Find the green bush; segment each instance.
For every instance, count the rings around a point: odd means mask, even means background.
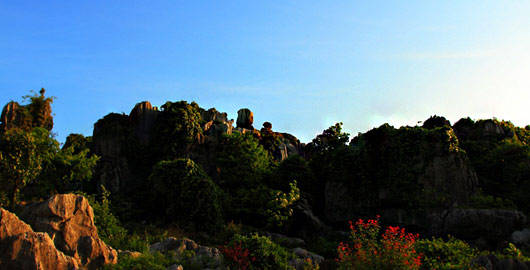
[[[222,141],[219,145],[217,153],[216,165],[218,169],[217,183],[225,190],[235,190],[241,188],[249,188],[254,187],[259,184],[265,175],[271,172],[272,164],[272,158],[269,154],[259,143],[258,139],[251,134],[247,133],[243,134],[235,132],[233,134],[224,136]]]
[[[221,209],[221,191],[217,185],[211,180],[201,167],[190,159],[177,159],[170,161],[162,161],[155,165],[149,178],[153,191],[152,195],[155,200],[154,205],[159,207],[166,206],[164,213],[169,221],[177,221],[184,226],[193,227],[198,230],[215,231],[222,225],[223,219]]]
[[[121,224],[117,217],[111,212],[109,199],[110,193],[101,185],[102,191],[99,201],[95,195],[89,195],[77,192],[87,198],[94,212],[94,222],[97,228],[99,237],[107,244],[117,249],[127,249],[125,243],[128,241],[127,230],[121,226]]]
[[[107,270],[164,270],[172,264],[171,259],[166,255],[156,252],[158,253],[143,253],[140,257],[134,258],[130,256],[120,256],[117,264],[113,265],[111,264],[105,265],[104,269]]]
[[[193,102],[189,104],[185,101],[173,102],[168,102],[161,106],[162,111],[155,122],[153,129],[153,136],[152,141],[154,150],[158,156],[157,160],[168,159],[171,157],[188,157],[189,155],[191,146],[195,143],[201,141],[203,131],[201,127],[201,119],[200,108],[197,103]]]
[[[283,227],[287,220],[292,216],[294,211],[293,208],[294,204],[300,199],[300,191],[297,186],[297,181],[293,181],[289,184],[290,188],[289,192],[275,191],[271,192],[272,199],[268,202],[266,211],[268,218],[268,227]]]
[[[301,191],[310,194],[321,192],[321,190],[314,189],[317,185],[317,181],[311,170],[307,161],[302,157],[297,155],[290,156],[279,164],[268,181],[269,182],[269,186],[275,189],[279,189],[286,192],[290,189],[289,184],[292,180],[296,180]]]
[[[510,200],[492,196],[490,195],[486,195],[480,192],[470,197],[470,201],[468,206],[472,208],[483,209],[516,209],[515,204]]]
[[[273,242],[270,238],[256,234],[253,234],[249,236],[244,236],[236,234],[228,244],[221,248],[225,256],[225,261],[232,269],[241,269],[242,263],[248,264],[248,269],[294,269],[288,265],[289,260],[293,258],[293,254],[289,252],[284,248]]]
[[[471,247],[465,242],[450,236],[447,241],[440,238],[424,239],[416,241],[415,246],[417,251],[423,255],[422,260],[422,269],[472,269],[470,261],[478,255],[478,250]]]

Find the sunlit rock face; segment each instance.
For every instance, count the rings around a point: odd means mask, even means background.
[[[236,123],[236,127],[238,128],[242,128],[252,130],[254,130],[253,123],[254,120],[252,111],[246,108],[245,108],[238,110],[238,117]]]
[[[5,210],[0,207],[0,269],[100,269],[104,264],[117,263],[117,252],[99,238],[94,222],[94,216],[92,208],[89,204],[87,199],[82,196],[71,194],[54,195],[46,201],[25,206],[19,217]]]
[[[75,269],[79,269],[79,261],[70,256],[67,256],[56,248],[54,243],[47,233],[38,232],[34,232],[30,226],[22,221],[14,214],[0,207],[0,269],[13,269],[34,270],[57,269],[62,270]]]
[[[90,269],[96,269],[105,264],[117,262],[117,253],[114,249],[107,245],[99,238],[96,227],[94,223],[94,215],[93,210],[87,199],[82,196],[73,194],[60,194],[52,197],[46,201],[26,206],[20,215],[22,219],[32,226],[35,231],[47,233],[53,241],[57,249],[79,261],[81,265],[88,267]]]

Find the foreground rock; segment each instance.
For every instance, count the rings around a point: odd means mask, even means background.
[[[77,260],[56,249],[55,244],[47,233],[34,232],[29,225],[20,220],[17,216],[1,208],[0,209],[0,269],[22,269],[35,270],[56,269],[60,270],[67,269],[79,269],[79,264]]]
[[[321,264],[325,259],[321,256],[317,254],[313,253],[301,248],[296,248],[292,249],[292,251],[295,256],[295,258],[290,261],[289,264],[297,270],[301,270],[306,269],[308,265],[316,266]]]
[[[201,269],[216,269],[222,266],[222,259],[223,257],[221,253],[217,248],[198,245],[197,243],[192,240],[186,238],[184,239],[177,239],[173,237],[169,237],[163,241],[155,243],[150,246],[150,252],[158,252],[165,253],[169,251],[175,251],[179,254],[183,254],[185,251],[192,254],[191,262],[195,265]]]
[[[99,238],[94,221],[93,209],[89,204],[87,199],[82,196],[73,194],[61,194],[52,197],[46,201],[29,205],[25,207],[20,216],[24,220],[36,231],[47,233],[53,241],[56,248],[65,254],[72,257],[76,260],[84,267],[91,269],[96,269],[105,264],[116,263],[118,258],[117,253],[114,249],[107,245]]]

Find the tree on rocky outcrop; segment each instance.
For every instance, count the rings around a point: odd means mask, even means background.
[[[253,134],[247,133],[243,134],[235,132],[231,135],[226,135],[220,143],[217,152],[216,166],[218,170],[214,179],[219,185],[228,195],[228,201],[224,203],[228,218],[235,220],[240,220],[249,222],[255,225],[265,225],[261,222],[266,219],[266,215],[264,207],[272,199],[271,195],[272,189],[266,185],[264,180],[271,172],[273,165],[273,160],[269,153],[260,145],[258,140]]]
[[[438,127],[442,127],[446,126],[450,127],[451,125],[450,123],[445,117],[441,116],[433,115],[435,116],[432,116],[425,121],[424,122],[422,127],[424,128],[431,129]]]
[[[200,109],[197,103],[193,102],[189,104],[185,101],[173,102],[168,102],[161,106],[162,110],[156,121],[153,134],[153,142],[155,146],[156,153],[160,155],[160,160],[170,158],[185,157],[189,157],[192,144],[201,142],[203,134],[201,126],[201,119]]]
[[[349,134],[342,131],[342,127],[343,123],[341,122],[334,125],[323,131],[323,133],[319,135],[310,143],[306,146],[306,150],[313,155],[323,154],[345,146],[349,140]]]
[[[264,122],[263,127],[260,131],[260,143],[271,155],[271,156],[275,158],[275,160],[281,160],[282,156],[280,152],[279,147],[282,143],[280,137],[281,139],[282,135],[273,131],[272,130],[272,124],[269,122]]]
[[[92,137],[90,136],[86,137],[81,134],[77,134],[73,133],[69,135],[68,135],[64,144],[62,147],[64,149],[72,147],[74,153],[78,153],[87,149],[90,150],[91,148],[92,141]]]
[[[247,133],[243,134],[234,132],[232,135],[227,135],[219,145],[217,152],[217,158],[216,162],[218,174],[216,178],[220,186],[224,189],[229,189],[239,187],[252,187],[257,185],[265,174],[269,173],[272,165],[272,158],[266,150],[259,143],[258,139],[251,134]]]
[[[169,161],[161,161],[155,165],[148,181],[152,187],[153,192],[152,197],[154,198],[153,207],[158,208],[162,210],[160,214],[165,215],[168,221],[178,222],[182,226],[192,227],[199,230],[213,231],[217,230],[222,223],[221,201],[222,197],[221,191],[217,185],[211,180],[201,167],[190,159],[178,159]]]
[[[530,131],[524,128],[517,127],[508,121],[500,121],[496,119],[489,119],[473,121],[469,118],[464,118],[455,123],[454,129],[459,139],[461,148],[465,150],[473,167],[476,170],[480,186],[486,196],[492,196],[501,199],[507,199],[513,201],[518,208],[527,214],[530,213],[528,190],[530,178],[530,145],[529,143]]]
[[[39,92],[39,94],[35,93],[32,95],[27,95],[22,98],[29,101],[29,104],[21,106],[18,103],[13,101],[7,104],[3,109],[0,119],[0,130],[5,132],[7,130],[13,128],[19,128],[28,131],[35,127],[40,127],[45,129],[51,131],[53,127],[53,119],[51,105],[53,103],[54,97],[44,97],[45,90],[43,87]]]

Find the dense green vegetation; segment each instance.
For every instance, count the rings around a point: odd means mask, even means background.
[[[273,241],[264,232],[301,235],[295,233],[305,229],[307,219],[299,219],[305,214],[326,223],[325,228],[304,239],[308,249],[327,257],[321,268],[349,267],[333,261],[342,254],[337,248],[339,242],[348,240],[336,231],[344,231],[348,220],[383,214],[382,222],[409,227],[412,231],[429,232],[424,216],[458,208],[502,209],[518,210],[530,215],[530,126],[518,127],[507,121],[462,119],[453,125],[442,116],[432,116],[420,126],[394,128],[386,124],[351,138],[342,129],[342,122],[331,126],[306,145],[295,143],[288,134],[274,133],[268,121],[262,130],[227,129],[207,130],[214,125],[224,125],[223,120],[211,116],[218,113],[215,109],[205,110],[194,102],[167,102],[157,111],[152,125],[136,124],[128,115],[111,113],[96,122],[92,138],[72,133],[61,148],[52,132],[51,99],[43,91],[26,97],[27,105],[12,102],[3,110],[0,125],[0,206],[15,210],[22,201],[41,200],[57,193],[77,192],[85,195],[94,209],[96,225],[101,238],[116,249],[142,252],[140,257],[121,256],[118,265],[106,267],[110,269],[163,269],[173,264],[181,264],[193,269],[199,265],[191,259],[194,255],[185,253],[149,253],[149,245],[168,236],[187,236],[205,244],[219,247],[224,253],[225,265],[233,269],[291,269],[289,262],[295,258],[287,244]],[[421,253],[421,269],[466,269],[472,266],[473,258],[485,253],[470,243],[443,235],[434,238],[417,240],[414,244],[415,252]],[[515,246],[504,245],[495,255],[526,259]],[[405,218],[395,219],[383,213],[396,213],[403,210]],[[287,147],[299,149],[283,160]],[[358,265],[353,255],[353,249],[347,265]],[[380,244],[381,237],[374,234],[370,240]],[[310,260],[303,269],[317,269]],[[329,194],[333,184],[339,191]],[[329,203],[336,198],[340,205]]]

